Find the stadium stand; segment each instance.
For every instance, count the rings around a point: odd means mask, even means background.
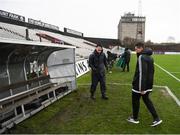
[[[86,40],[95,44],[101,44],[104,46],[102,47],[109,48],[111,46],[121,46],[121,42],[117,39],[113,39],[101,38],[85,37],[84,36],[84,40]]]
[[[52,42],[53,43],[63,44],[64,42],[56,38],[46,34],[42,33],[36,33],[37,37],[38,35],[40,39],[40,42],[42,42],[42,38],[43,38]]]
[[[54,43],[65,44],[63,43],[77,47],[77,51],[76,52],[80,55],[86,58],[87,58],[94,49],[96,44],[90,42],[86,40],[79,38],[71,37],[56,33],[55,33],[48,31],[36,29],[27,28],[27,27],[10,24],[6,23],[0,22],[0,37],[12,39],[23,40],[27,40],[26,33],[27,30],[28,32],[28,39],[33,41],[46,42],[50,42]]]
[[[154,51],[152,52],[159,54],[157,53],[162,54],[163,54],[167,52],[180,52],[180,43],[154,43],[148,44],[150,43],[145,43],[145,47],[150,48]],[[127,44],[124,46],[122,47],[127,47],[132,50],[134,50],[134,44],[136,43],[131,43],[133,44]]]
[[[39,30],[35,29],[37,30],[33,30],[37,33],[36,34],[38,33],[45,34],[60,40],[61,41],[62,41],[66,44],[71,45],[77,47],[78,52],[77,50],[76,53],[78,53],[83,56],[87,58],[87,55],[88,57],[93,50],[94,52],[95,46],[95,44],[91,43],[90,42],[83,39],[72,37],[67,36],[60,34],[55,33],[47,31]],[[86,51],[84,54],[85,49]],[[81,49],[78,48],[83,48]]]
[[[43,23],[44,25],[47,24],[37,20],[30,19],[31,21],[35,21],[35,23],[29,23],[29,19],[28,17],[28,22],[25,22],[25,17],[24,20],[24,21],[19,20],[15,20],[6,16],[7,17],[1,16],[0,17],[0,28],[1,26],[0,33],[0,37],[12,39],[23,40],[28,40],[42,42],[49,42],[54,43],[71,45],[76,47],[77,49],[76,53],[80,53],[76,55],[78,55],[81,57],[87,58],[94,50],[97,43],[94,43],[89,40],[84,39],[82,34],[82,37],[67,33],[68,32],[63,32],[57,29],[51,29],[51,27],[46,27],[42,25],[42,26],[39,24]],[[7,11],[0,11],[7,14],[12,14],[7,12],[5,12]],[[19,15],[16,15],[20,18],[23,18],[23,16]],[[106,53],[108,49],[104,48],[104,52]],[[52,26],[54,25],[50,25],[48,26]],[[104,45],[104,44],[105,43],[101,44]],[[86,53],[83,52],[86,51]]]
[[[39,36],[35,35],[38,33],[34,30],[36,29],[28,28],[29,38],[32,39],[34,40],[32,41],[40,41],[40,40]],[[47,40],[43,39],[44,42],[50,42]]]
[[[8,24],[0,22],[0,28],[1,26],[0,33],[0,37],[8,38],[12,39],[25,40],[26,40],[25,33],[25,29],[27,28],[23,27],[10,24]]]

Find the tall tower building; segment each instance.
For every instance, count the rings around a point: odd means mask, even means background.
[[[145,39],[145,22],[146,18],[141,16],[135,16],[135,15],[131,13],[127,13],[125,14],[123,15],[125,16],[122,16],[119,22],[118,27],[118,38],[120,41],[124,41],[125,38],[129,38],[134,39],[138,41],[144,41]]]

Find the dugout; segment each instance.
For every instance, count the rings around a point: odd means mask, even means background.
[[[66,45],[62,45],[49,43],[44,43],[28,41],[24,41],[5,39],[0,39],[0,133],[29,117],[47,106],[62,97],[66,95],[75,89],[76,89],[76,84],[75,61],[75,47],[70,46]]]

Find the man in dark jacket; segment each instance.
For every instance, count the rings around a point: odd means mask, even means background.
[[[108,55],[107,60],[109,69],[108,67],[109,71],[109,73],[112,73],[112,69],[114,64],[114,62],[116,59],[118,55],[114,53],[112,53],[109,51],[107,51],[107,57]]]
[[[143,101],[153,117],[153,122],[151,126],[155,126],[159,125],[162,121],[159,117],[156,111],[152,102],[149,97],[150,92],[151,92],[153,87],[154,69],[154,61],[152,57],[151,58],[152,52],[152,50],[150,49],[144,49],[144,44],[142,43],[137,43],[135,46],[135,50],[137,54],[138,59],[137,61],[136,68],[133,81],[132,84],[133,88],[132,89],[132,105],[133,115],[127,119],[129,122],[137,124],[139,123],[138,119],[138,115],[140,104],[140,99],[142,96]]]
[[[127,65],[127,72],[129,72],[129,64],[131,55],[129,50],[127,49],[129,48],[125,48],[125,50],[121,57],[124,58],[125,64],[124,62],[123,70],[124,72]]]
[[[100,82],[100,90],[101,88],[102,99],[106,99],[107,101],[108,97],[106,96],[106,92],[105,75],[105,66],[107,70],[108,66],[107,68],[107,60],[105,54],[104,55],[102,47],[101,45],[97,45],[95,50],[89,57],[89,66],[91,67],[92,71],[92,82],[90,91],[91,95],[91,99],[95,99],[95,96],[94,96],[98,82]]]

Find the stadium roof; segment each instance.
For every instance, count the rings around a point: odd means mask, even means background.
[[[2,38],[0,36],[0,43],[15,44],[29,45],[42,46],[56,47],[63,48],[77,48],[74,46],[60,44],[51,43],[43,42],[30,41],[24,40],[26,41],[20,40],[18,40]]]

